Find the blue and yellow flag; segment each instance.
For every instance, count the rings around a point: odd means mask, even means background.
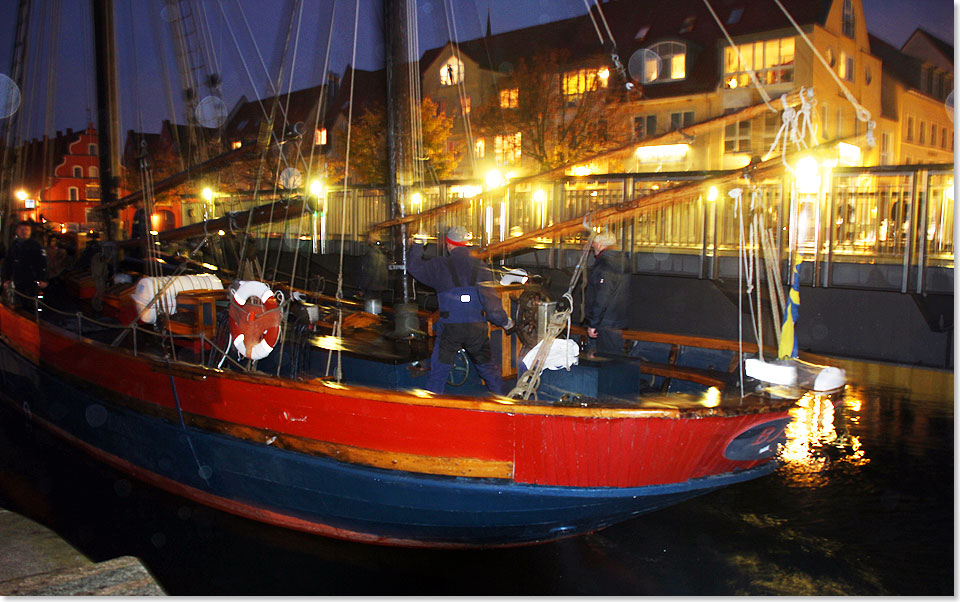
[[[793,265],[793,274],[791,288],[784,309],[778,353],[778,358],[783,359],[793,357],[798,357],[798,344],[795,329],[799,314],[800,298],[799,294],[800,278],[800,266],[802,262],[802,255],[797,253]]]

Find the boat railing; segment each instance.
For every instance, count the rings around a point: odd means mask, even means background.
[[[138,345],[137,332],[161,339],[172,337],[169,332],[159,332],[144,328],[136,321],[126,325],[101,321],[86,315],[82,311],[70,312],[61,310],[44,301],[42,295],[37,296],[27,295],[14,289],[8,289],[11,297],[5,298],[9,305],[13,306],[12,300],[17,297],[32,302],[34,307],[34,318],[38,324],[41,319],[43,311],[59,315],[69,319],[76,318],[76,335],[83,337],[85,323],[90,327],[94,326],[113,331],[125,331],[113,341],[110,346],[117,346],[129,332],[132,340],[131,350],[135,356],[139,355],[142,345]],[[220,357],[215,367],[219,369],[226,360],[242,371],[246,372],[248,368],[230,356],[229,349],[224,350],[202,332],[198,334],[177,334],[176,339],[183,341],[194,340],[198,342],[200,361],[200,365],[208,368],[207,358]],[[175,346],[171,346],[172,354],[177,361]],[[209,355],[205,356],[204,352],[209,346]]]

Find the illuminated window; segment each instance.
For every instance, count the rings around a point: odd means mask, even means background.
[[[327,128],[317,128],[315,130],[314,145],[323,145],[327,144]]]
[[[855,38],[855,15],[852,0],[844,0],[843,4],[842,25],[842,30],[844,35],[850,38]]]
[[[460,99],[461,111],[461,115],[469,115],[471,111],[471,99],[469,96],[465,96]]]
[[[639,140],[656,135],[657,125],[657,115],[642,115],[634,117],[634,139]]]
[[[598,70],[594,69],[582,69],[564,73],[561,84],[564,96],[580,96],[585,92],[598,90],[607,87],[609,76],[609,69],[603,68]]]
[[[519,163],[521,156],[521,133],[518,132],[512,135],[500,136],[496,136],[495,141],[495,157],[497,165],[515,165]]]
[[[752,130],[750,121],[740,121],[725,126],[724,135],[724,152],[729,153],[746,153],[751,151],[751,134]]]
[[[679,80],[685,78],[685,57],[686,51],[685,44],[678,42],[661,42],[653,45],[649,48],[656,56],[647,55],[644,65],[644,80],[648,83],[655,83]]]
[[[485,155],[485,143],[483,138],[476,140],[474,151],[477,158],[483,158]]]
[[[852,82],[854,81],[854,58],[844,52],[840,52],[840,57],[839,74],[842,79]]]
[[[749,73],[753,69],[760,84],[769,85],[794,81],[794,38],[790,37],[740,44],[735,49],[729,46],[724,49],[724,87],[728,89],[747,87],[752,85]]]
[[[233,149],[237,149],[242,147],[242,141],[238,140],[231,143],[231,148]]]
[[[509,89],[499,91],[500,105],[501,108],[518,108],[518,88],[512,88]]]
[[[464,68],[464,63],[455,57],[450,57],[440,68],[440,82],[442,86],[456,85],[463,82]]]
[[[97,178],[98,176],[98,168],[94,166],[90,166],[88,170],[88,176],[91,178]]]

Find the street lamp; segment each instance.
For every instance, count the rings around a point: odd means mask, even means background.
[[[325,242],[325,218],[323,209],[321,205],[324,189],[322,181],[318,179],[313,179],[309,186],[310,194],[316,197],[317,201],[311,216],[312,246],[313,253],[324,252]]]

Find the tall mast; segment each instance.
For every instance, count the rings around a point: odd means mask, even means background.
[[[114,240],[113,220],[117,210],[106,209],[114,204],[117,197],[116,184],[119,178],[119,133],[115,42],[113,16],[113,0],[92,0],[92,10],[94,30],[96,70],[97,118],[101,206],[106,236],[108,240]]]
[[[3,125],[3,134],[0,141],[3,145],[0,163],[0,223],[2,227],[2,239],[5,246],[9,245],[12,231],[9,226],[14,209],[13,199],[14,173],[17,158],[21,150],[17,132],[21,110],[18,107],[16,113],[0,120]],[[19,0],[16,31],[10,69],[11,78],[21,94],[21,108],[23,103],[22,94],[24,87],[24,67],[27,59],[29,20],[31,9],[31,0]]]
[[[406,0],[384,0],[385,56],[385,65],[387,89],[386,101],[388,172],[388,192],[391,219],[404,217],[402,194],[398,180],[398,173],[402,151],[400,131],[400,116],[404,106],[403,67],[406,58],[403,27],[407,6]],[[402,223],[399,228],[400,235],[394,238],[394,257],[400,257],[403,266],[402,277],[402,291],[404,304],[410,301],[409,285],[406,268],[406,249],[407,227]]]

